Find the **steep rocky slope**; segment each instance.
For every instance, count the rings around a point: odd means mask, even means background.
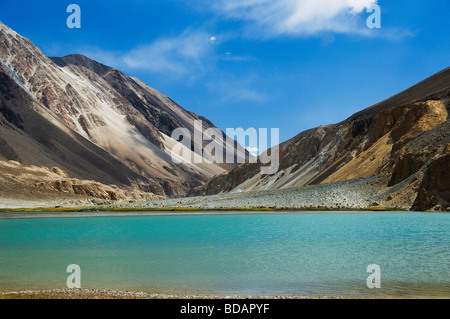
[[[21,163],[13,161],[0,161],[0,207],[5,208],[30,207],[35,206],[86,205],[111,203],[119,201],[123,202],[161,199],[164,197],[141,191],[133,187],[121,188],[115,185],[106,185],[95,181],[81,180],[72,178],[64,171],[56,167],[49,168],[45,167],[39,167],[32,165],[22,165]]]
[[[74,54],[59,58],[51,58],[54,62],[62,68],[83,68],[92,71],[103,79],[117,92],[122,96],[140,113],[139,115],[127,113],[127,120],[139,129],[143,135],[151,139],[153,144],[164,150],[168,146],[166,140],[176,128],[187,128],[193,137],[195,131],[194,124],[195,119],[203,122],[203,133],[206,134],[205,130],[215,127],[212,122],[202,116],[197,115],[182,108],[172,100],[144,83],[136,78],[131,78],[119,70],[109,67],[78,54]],[[232,163],[218,163],[217,165],[228,170],[237,166]],[[238,146],[241,151],[244,149],[239,146],[230,143],[222,145],[232,151]],[[156,134],[149,132],[148,123],[153,127],[157,129]],[[203,140],[203,147],[210,143],[210,141]],[[138,116],[144,115],[146,122]],[[192,145],[190,150],[195,151],[194,145]],[[226,142],[224,133],[222,131],[222,137]],[[126,112],[130,112],[127,108]]]
[[[1,110],[0,160],[14,160],[26,164],[62,168],[75,178],[96,180],[102,183],[128,186],[137,185],[143,190],[162,195],[183,196],[193,187],[200,185],[212,177],[236,166],[235,164],[219,165],[212,163],[192,163],[174,164],[171,158],[171,147],[177,142],[170,137],[172,130],[178,127],[185,127],[194,136],[194,120],[203,120],[203,129],[214,127],[209,120],[185,110],[167,97],[136,79],[132,78],[117,70],[103,65],[80,55],[73,55],[62,58],[48,58],[32,43],[0,22],[0,58],[2,91],[0,95]],[[234,151],[241,146],[233,144],[225,146]],[[190,151],[193,155],[195,148],[193,144]]]
[[[196,190],[195,194],[215,194],[232,191],[251,191],[284,189],[301,186],[337,182],[354,178],[373,176],[387,176],[389,181],[384,191],[386,196],[382,204],[423,210],[436,209],[448,209],[450,201],[448,179],[444,180],[449,170],[448,151],[450,140],[450,133],[448,120],[450,105],[450,67],[418,84],[378,104],[368,108],[335,125],[322,126],[301,133],[292,139],[280,145],[280,169],[275,175],[261,175],[259,162],[255,164],[244,163],[227,174],[223,174],[212,179],[206,186]]]
[[[72,176],[81,176],[85,179],[93,179],[105,183],[127,184],[131,179],[136,181],[140,179],[148,185],[152,181],[139,175],[111,154],[87,140],[69,128],[54,114],[41,105],[37,103],[16,83],[0,68],[0,160],[15,160],[27,165],[52,166],[60,167],[67,171]],[[154,190],[157,194],[162,192],[161,187],[154,181]]]

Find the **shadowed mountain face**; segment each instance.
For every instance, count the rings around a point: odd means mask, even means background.
[[[203,120],[206,128],[215,127],[210,121],[193,113],[186,111],[174,102],[154,89],[149,87],[137,79],[130,78],[122,72],[94,61],[84,56],[75,54],[60,58],[50,58],[61,67],[79,67],[88,69],[102,78],[141,113],[146,117],[144,118],[161,132],[170,136],[175,129],[179,127],[185,127],[193,130],[193,120]]]
[[[0,64],[1,68],[0,115],[0,160],[14,160],[27,165],[54,166],[62,168],[72,177],[82,179],[92,179],[103,183],[129,186],[136,185],[143,189],[160,195],[183,196],[193,187],[199,186],[213,176],[234,168],[236,164],[192,163],[175,164],[171,157],[171,148],[177,142],[170,137],[173,130],[180,127],[187,128],[190,134],[194,136],[194,120],[202,120],[204,130],[215,126],[207,119],[185,110],[170,99],[137,79],[132,78],[113,68],[101,64],[81,55],[71,55],[61,58],[48,58],[28,40],[7,27],[0,22]],[[231,143],[224,146],[233,151],[241,146]],[[194,145],[185,152],[194,152]]]
[[[136,180],[146,180],[109,153],[84,138],[70,129],[56,116],[35,101],[0,68],[0,159],[19,161],[25,164],[52,166],[61,167],[73,176],[81,176],[85,179],[92,179],[107,183],[128,184],[130,178]],[[154,191],[160,193],[162,189],[158,190]]]
[[[260,163],[244,163],[228,173],[213,178],[206,186],[196,190],[195,194],[214,194],[232,191],[249,191],[283,189],[293,187],[336,182],[360,177],[377,176],[384,177],[388,182],[384,191],[387,195],[383,205],[421,210],[435,209],[440,210],[448,209],[450,202],[449,165],[450,133],[448,118],[450,106],[450,67],[418,84],[384,101],[366,109],[335,125],[323,126],[305,131],[288,141],[280,144],[280,169],[275,175],[260,175]]]

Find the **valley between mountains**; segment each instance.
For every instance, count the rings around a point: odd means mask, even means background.
[[[139,80],[118,70],[77,54],[60,57],[47,57],[30,41],[0,22],[0,208],[66,207],[105,205],[118,208],[140,208],[239,209],[263,208],[278,209],[394,209],[428,211],[448,211],[450,206],[450,67],[404,91],[362,111],[339,123],[310,129],[279,145],[279,171],[271,175],[261,175],[261,162],[253,163],[247,159],[251,156],[239,143],[210,139],[215,143],[242,156],[237,156],[234,163],[173,163],[170,150],[178,142],[170,137],[175,128],[184,128],[195,135],[194,121],[202,120],[202,131],[215,127],[212,122],[183,108],[168,97]],[[204,141],[200,147],[193,145],[185,151],[191,156],[211,142]]]

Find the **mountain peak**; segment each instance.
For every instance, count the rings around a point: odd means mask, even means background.
[[[68,65],[82,66],[96,73],[101,76],[105,75],[107,73],[113,69],[113,68],[105,65],[87,57],[83,55],[79,54],[71,54],[63,57],[50,57],[51,60],[59,66],[64,67]]]
[[[22,100],[12,105],[10,97],[4,95],[8,88],[0,92],[0,109],[0,123],[1,137],[14,136],[11,141],[0,142],[0,160],[15,160],[27,165],[46,166],[58,166],[76,179],[94,179],[101,182],[128,186],[137,185],[142,189],[159,195],[184,196],[191,188],[199,186],[212,177],[236,166],[236,164],[196,163],[175,164],[171,157],[171,146],[177,142],[171,138],[172,130],[181,127],[186,128],[194,135],[194,121],[202,117],[186,110],[161,93],[115,69],[79,54],[49,58],[28,40],[19,36],[1,23],[0,42],[0,57],[7,70],[11,70],[23,88],[29,91],[32,103]],[[203,127],[213,126],[211,122],[204,121]],[[34,153],[29,155],[24,145]],[[194,147],[188,151],[193,157]],[[10,81],[5,86],[11,87]],[[17,136],[17,130],[22,132]]]

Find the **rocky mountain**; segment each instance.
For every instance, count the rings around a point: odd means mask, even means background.
[[[184,109],[166,96],[135,78],[130,77],[118,70],[101,64],[81,55],[71,55],[60,58],[48,58],[35,45],[0,22],[0,161],[14,160],[24,165],[57,167],[65,171],[72,178],[83,180],[94,180],[101,183],[133,188],[159,195],[174,196],[183,196],[193,187],[201,185],[215,175],[234,168],[237,164],[193,163],[174,164],[171,157],[172,146],[178,142],[170,137],[173,130],[180,127],[187,129],[193,137],[195,133],[194,120],[202,120],[201,131],[215,127],[209,120]],[[238,144],[223,142],[225,148],[239,154],[238,148],[245,158],[249,154]],[[199,148],[193,144],[184,152],[190,157],[206,145],[205,140]]]
[[[23,165],[18,162],[10,160],[11,161],[0,161],[0,202],[2,208],[30,208],[30,204],[36,207],[42,207],[66,205],[74,206],[77,205],[87,205],[110,204],[117,202],[151,201],[164,198],[163,197],[133,188],[121,188],[115,185],[107,185],[91,180],[80,180],[75,178],[71,178],[66,172],[56,167],[49,168],[45,167],[39,167],[32,165]]]
[[[213,178],[207,185],[192,193],[199,194],[217,194],[227,192],[253,191],[286,189],[294,187],[338,182],[362,177],[377,176],[385,185],[380,191],[384,196],[383,202],[378,204],[389,207],[411,208],[417,210],[448,210],[450,203],[450,163],[449,159],[450,141],[449,111],[450,107],[450,67],[386,100],[364,110],[337,124],[318,127],[303,132],[279,146],[280,162],[279,171],[273,175],[262,175],[260,171],[261,163],[244,163],[233,170]]]

